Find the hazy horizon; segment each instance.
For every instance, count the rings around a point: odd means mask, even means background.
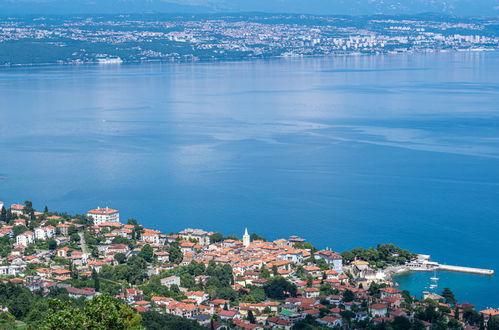
[[[482,0],[478,1],[460,0],[450,0],[446,1],[434,0],[408,0],[404,1],[392,0],[310,0],[305,2],[298,0],[171,0],[51,0],[0,0],[0,15],[59,14],[115,14],[156,12],[157,13],[210,13],[243,12],[290,13],[301,14],[350,15],[391,14],[395,15],[404,14],[435,13],[462,16],[499,16],[499,0]]]

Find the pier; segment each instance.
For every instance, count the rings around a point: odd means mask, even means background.
[[[470,273],[474,274],[487,275],[494,275],[494,270],[488,269],[483,269],[467,267],[458,266],[446,265],[439,264],[437,268],[437,270],[441,270],[457,272]]]
[[[471,267],[456,266],[441,264],[437,262],[430,261],[430,255],[424,255],[420,254],[417,259],[410,262],[405,265],[405,269],[411,271],[435,271],[439,270],[446,271],[460,272],[467,273],[483,275],[494,275],[494,270],[490,269],[471,268]]]

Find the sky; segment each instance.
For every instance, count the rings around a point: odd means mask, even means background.
[[[253,12],[320,14],[343,14],[354,15],[377,14],[413,14],[430,12],[463,16],[499,16],[499,0],[0,0],[0,15],[25,14],[71,14],[94,13],[109,13],[113,14],[128,13],[160,12],[165,13],[195,13],[218,12]]]

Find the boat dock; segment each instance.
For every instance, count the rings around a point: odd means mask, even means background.
[[[494,270],[488,269],[483,269],[467,267],[457,266],[445,265],[439,264],[437,268],[439,270],[468,273],[484,275],[494,275]]]

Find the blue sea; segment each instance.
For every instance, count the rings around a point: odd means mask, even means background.
[[[122,219],[135,218],[148,227],[170,233],[190,226],[241,236],[245,227],[271,240],[296,234],[323,248],[328,247],[338,251],[390,242],[417,253],[430,254],[433,260],[443,263],[499,270],[499,53],[468,52],[412,55],[303,58],[210,63],[97,65],[0,68],[0,199],[8,203],[32,200],[35,207],[81,214],[96,206],[119,208]],[[441,272],[440,288],[450,286],[459,300],[475,303],[478,307],[499,306],[499,275],[493,277]],[[415,296],[421,294],[433,274],[419,273],[398,277],[402,288],[410,288]]]

